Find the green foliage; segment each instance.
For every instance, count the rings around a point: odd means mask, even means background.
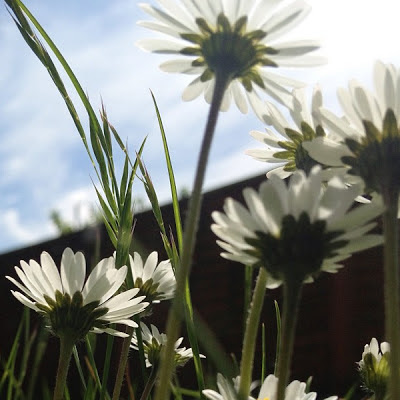
[[[72,223],[69,222],[64,219],[61,214],[58,210],[52,210],[50,214],[50,218],[52,222],[55,226],[60,236],[66,235],[73,232],[83,229],[91,225],[99,223],[103,220],[102,212],[97,209],[92,207],[90,211],[90,215],[88,220],[82,222],[78,219]]]

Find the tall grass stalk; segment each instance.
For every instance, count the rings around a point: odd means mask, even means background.
[[[230,77],[223,74],[217,73],[215,79],[215,87],[200,151],[192,194],[189,204],[188,214],[184,226],[183,244],[182,255],[180,265],[176,272],[176,277],[177,283],[175,296],[168,317],[166,333],[168,338],[167,343],[163,350],[159,375],[159,382],[155,394],[155,400],[164,400],[169,397],[170,387],[170,383],[174,367],[174,346],[179,334],[181,323],[181,319],[184,313],[183,305],[185,300],[185,290],[191,266],[196,237],[202,198],[202,189],[209,155],[221,104],[226,89],[230,81]]]

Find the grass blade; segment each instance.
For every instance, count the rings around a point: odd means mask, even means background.
[[[274,371],[274,375],[277,376],[277,371],[279,355],[280,350],[281,332],[281,316],[279,306],[277,301],[274,301],[276,318],[277,330],[276,347],[275,366]]]
[[[178,196],[177,192],[175,179],[171,160],[168,145],[164,128],[161,117],[156,100],[152,92],[151,93],[157,116],[163,143],[166,162],[169,177],[173,208],[175,221],[175,225],[178,244],[179,253],[182,253],[183,234],[182,233],[182,225],[180,213]]]
[[[87,390],[87,386],[83,372],[78,352],[76,346],[74,346],[73,349],[73,355],[74,359],[78,372],[82,385],[85,391]]]

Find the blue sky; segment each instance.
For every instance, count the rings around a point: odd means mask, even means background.
[[[163,203],[169,200],[167,179],[160,137],[149,91],[153,91],[157,99],[168,137],[178,188],[191,187],[199,145],[208,107],[202,98],[189,103],[181,102],[181,93],[191,78],[179,75],[166,74],[159,70],[158,64],[169,58],[141,52],[134,44],[138,39],[158,35],[137,26],[136,22],[147,17],[132,0],[61,1],[27,0],[26,4],[52,37],[72,67],[95,108],[100,106],[103,98],[110,119],[122,137],[128,140],[130,150],[133,154],[147,134],[148,139],[144,154],[144,160]],[[0,252],[53,237],[56,233],[49,219],[50,210],[58,209],[67,221],[84,222],[95,197],[91,181],[94,174],[81,142],[62,100],[46,72],[24,42],[4,6],[0,9]],[[318,39],[322,45],[321,53],[328,58],[327,66],[303,70],[288,70],[287,73],[312,85],[318,81],[322,87],[326,106],[338,110],[335,94],[337,86],[346,86],[349,79],[354,78],[370,85],[374,59],[378,59],[400,65],[397,34],[398,18],[400,7],[397,0],[383,0],[375,2],[337,0],[333,1],[310,0],[313,10],[302,26],[290,33],[287,38]],[[205,188],[213,188],[264,172],[269,167],[243,154],[246,149],[259,146],[247,133],[253,129],[263,130],[263,124],[250,113],[244,116],[233,108],[227,113],[221,114],[212,151]],[[143,198],[144,194],[138,180],[135,186],[136,195]],[[78,107],[84,120],[83,110]]]

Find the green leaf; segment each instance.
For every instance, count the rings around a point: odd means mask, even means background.
[[[305,142],[306,141],[311,141],[316,135],[313,129],[309,124],[304,121],[301,122],[301,127]]]
[[[171,160],[168,145],[166,136],[164,128],[158,106],[155,98],[152,92],[151,93],[154,104],[158,120],[160,131],[162,138],[167,167],[170,184],[171,195],[175,221],[175,226],[178,243],[179,253],[182,253],[183,234],[182,233],[182,224],[180,212],[178,195],[177,191],[175,178]]]
[[[108,395],[107,390],[107,384],[110,370],[112,353],[114,341],[114,336],[110,335],[107,335],[107,341],[106,352],[104,360],[104,365],[102,379],[102,383],[100,391],[100,400],[104,400],[105,398],[109,399],[110,396]]]
[[[115,234],[107,220],[104,217],[103,220],[108,234],[114,248],[116,249],[117,247],[117,239],[116,234]]]
[[[51,59],[47,52],[34,33],[24,15],[26,15],[49,46],[61,64],[70,79],[90,117],[96,121],[95,114],[83,90],[68,64],[56,46],[39,23],[24,4],[19,0],[6,0],[6,2],[15,15],[14,21],[19,20],[17,25],[22,35],[32,50],[47,69],[53,81],[59,90],[66,104],[72,118],[84,144],[86,150],[92,163],[95,168],[97,175],[98,173],[95,164],[88,146],[86,136],[78,117],[75,108],[73,104]]]
[[[298,145],[291,141],[279,141],[278,144],[282,149],[285,149],[291,152],[292,153],[296,151]]]
[[[101,390],[102,386],[94,357],[91,344],[89,339],[89,335],[86,335],[85,340],[86,347],[89,363],[93,373],[94,373],[94,378],[96,385],[99,390]],[[110,400],[110,396],[107,392],[105,393],[106,397],[104,397],[108,400]]]
[[[246,265],[244,269],[244,296],[243,317],[243,332],[245,331],[249,308],[250,307],[252,291],[253,273],[253,267],[250,265]]]
[[[277,330],[276,347],[275,364],[274,375],[276,376],[277,375],[277,371],[280,348],[281,334],[281,316],[279,306],[277,301],[276,300],[274,301],[276,318]]]
[[[234,32],[240,35],[243,35],[245,32],[248,19],[248,17],[246,16],[242,16],[235,22],[233,30],[234,30]]]
[[[264,382],[265,377],[266,359],[266,347],[265,342],[266,344],[265,335],[265,325],[266,324],[262,323],[262,341],[261,339],[262,345],[262,352],[261,371],[261,382]]]
[[[144,185],[146,193],[151,204],[153,213],[155,217],[161,231],[166,237],[167,235],[163,219],[161,210],[156,192],[149,174],[147,170],[140,159],[138,157],[139,163],[139,167],[141,171],[142,175],[142,181]]]
[[[287,160],[294,159],[294,156],[292,151],[280,151],[275,153],[274,152],[273,157],[276,158],[284,160]]]
[[[12,388],[12,382],[15,381],[14,370],[16,359],[18,355],[18,351],[20,340],[23,330],[24,326],[26,322],[25,315],[22,315],[17,331],[6,362],[3,369],[3,373],[0,380],[0,394],[8,379],[9,383],[8,390],[9,392]]]
[[[102,102],[101,117],[103,124],[103,128],[105,143],[106,147],[109,151],[109,155],[112,159],[113,158],[112,149],[112,144],[110,131],[109,122],[107,116],[107,115],[104,104]]]
[[[128,169],[129,165],[129,161],[128,156],[125,156],[125,160],[124,165],[123,172],[120,183],[120,203],[119,205],[121,208],[125,201],[126,196],[126,192],[128,185],[128,177],[129,171]],[[133,181],[132,174],[129,180],[131,181],[131,178]]]
[[[217,22],[218,30],[222,30],[224,32],[231,33],[232,31],[230,23],[227,17],[222,13],[220,13],[217,18]]]
[[[131,193],[131,188],[129,188],[121,212],[120,222],[117,237],[116,260],[116,267],[119,268],[124,265],[129,265],[129,256],[130,248],[132,240],[133,226],[133,217]]]
[[[87,386],[83,372],[81,365],[81,363],[78,352],[76,346],[74,346],[73,349],[73,355],[76,367],[78,371],[79,376],[81,381],[81,383],[86,393],[87,387]]]
[[[116,221],[116,216],[112,214],[107,204],[100,193],[95,185],[93,184],[95,190],[100,203],[100,205],[102,209],[104,218],[110,225],[114,232],[118,232],[118,229]]]
[[[389,108],[386,112],[383,123],[383,136],[386,137],[398,137],[399,135],[399,130],[397,126],[397,122],[396,117],[392,109]]]
[[[295,143],[298,145],[303,142],[304,139],[303,135],[296,131],[290,128],[285,128],[285,132],[288,137]]]
[[[368,142],[376,141],[380,139],[381,134],[371,121],[365,120],[363,120],[363,123],[365,132]],[[357,142],[351,139],[346,139],[346,143],[350,149],[350,150],[354,152],[354,150],[350,147],[349,143],[354,142],[360,147],[362,147]],[[387,122],[387,127],[391,126],[390,119]],[[385,125],[385,120],[384,123]]]
[[[37,385],[37,379],[39,375],[40,368],[47,346],[50,334],[46,326],[46,321],[42,320],[40,324],[36,342],[34,355],[32,361],[30,365],[29,378],[27,393],[27,400],[30,400],[34,398],[33,394]]]

